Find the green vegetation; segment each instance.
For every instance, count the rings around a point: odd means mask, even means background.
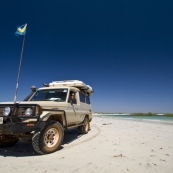
[[[135,116],[166,116],[173,117],[173,114],[169,113],[165,113],[165,115],[163,112],[163,115],[159,115],[156,113],[150,113],[152,112],[145,113],[139,112],[141,113],[133,113],[130,115]]]
[[[169,113],[162,115],[164,116],[168,116],[173,117],[173,114],[169,114],[171,113],[167,114]]]
[[[173,113],[163,113],[159,115],[158,113],[154,113],[150,112],[146,113],[138,112],[136,113],[131,113],[126,115],[131,116],[166,116],[173,117]],[[124,116],[124,113],[120,112],[122,113],[117,112],[119,113],[115,112],[117,113],[113,112],[96,112],[99,114],[109,114],[107,115],[112,114],[121,114],[119,115],[123,114]]]
[[[157,116],[157,114],[149,112],[148,113],[144,113],[140,112],[141,113],[133,113],[130,115],[135,116]]]

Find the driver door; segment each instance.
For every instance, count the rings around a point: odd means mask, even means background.
[[[76,108],[75,107],[77,106],[75,106],[77,103],[77,99],[75,103],[75,101],[71,102],[70,97],[72,92],[75,93],[72,91],[70,91],[68,96],[67,103],[68,107],[67,108],[69,109],[66,110],[67,122],[68,125],[75,125],[76,123]],[[75,98],[76,100],[76,95]]]

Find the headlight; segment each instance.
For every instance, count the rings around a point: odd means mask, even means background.
[[[27,108],[25,112],[25,115],[28,116],[32,115],[32,109],[31,108]]]
[[[5,107],[3,110],[3,114],[4,116],[8,116],[9,115],[11,110],[10,111],[10,107]]]

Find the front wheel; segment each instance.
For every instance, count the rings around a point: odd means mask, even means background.
[[[63,140],[64,134],[63,128],[62,127],[60,123],[55,121],[49,121],[46,125],[44,129],[40,132],[38,132],[33,136],[32,140],[32,144],[35,151],[40,154],[48,154],[54,152],[59,149]]]

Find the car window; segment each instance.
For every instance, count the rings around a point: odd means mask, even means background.
[[[90,104],[90,100],[89,96],[86,96],[86,103],[89,104]]]
[[[68,99],[68,103],[70,103],[77,104],[76,93],[74,91],[70,91]],[[71,96],[73,93],[74,97]]]
[[[83,93],[79,92],[80,99],[80,103],[81,102],[85,103],[85,95]]]
[[[64,89],[66,88],[62,89],[50,89],[42,90],[38,90],[32,98],[31,101],[53,101],[64,102],[66,101],[67,93],[68,89]]]

